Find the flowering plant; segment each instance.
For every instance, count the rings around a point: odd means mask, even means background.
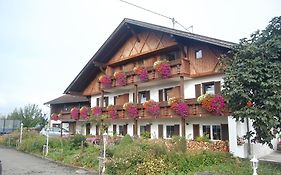
[[[101,107],[97,106],[95,107],[94,107],[91,109],[93,117],[94,116],[100,116],[102,113],[102,111]]]
[[[174,110],[175,113],[180,116],[184,118],[188,116],[188,106],[182,99],[174,97],[173,97],[169,99],[168,104],[171,105],[171,109]]]
[[[149,80],[148,79],[148,72],[146,68],[144,67],[135,67],[133,70],[139,77],[142,82]]]
[[[112,83],[111,77],[108,75],[101,75],[99,78],[99,82],[102,84],[103,88],[110,88]]]
[[[156,61],[153,66],[155,70],[159,73],[162,78],[168,78],[171,74],[171,68],[168,62],[169,61],[163,60],[161,61]]]
[[[58,115],[55,113],[54,112],[51,116],[51,120],[57,121],[58,119],[59,121],[59,115]]]
[[[145,110],[151,115],[155,117],[159,116],[160,114],[160,107],[158,103],[152,100],[151,100],[144,102],[144,103],[143,105]]]
[[[197,98],[198,103],[202,104],[202,107],[209,112],[214,112],[220,115],[222,115],[222,112],[225,106],[225,101],[223,96],[219,95],[204,94]]]
[[[85,119],[89,118],[88,117],[88,107],[84,106],[81,108],[80,109],[80,116],[84,118]]]
[[[71,118],[77,120],[79,119],[79,109],[75,107],[73,107],[70,112]]]
[[[128,116],[132,118],[137,118],[138,116],[138,110],[136,105],[130,102],[128,102],[123,105],[123,109],[127,112]]]
[[[124,72],[116,72],[114,73],[114,77],[116,80],[116,85],[119,86],[123,86],[127,84],[127,78]]]
[[[107,108],[108,114],[112,119],[116,119],[118,116],[117,110],[116,109],[113,105],[109,105]]]
[[[237,145],[240,146],[244,144],[245,142],[244,138],[242,137],[237,136]]]

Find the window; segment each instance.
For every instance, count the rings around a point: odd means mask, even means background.
[[[202,127],[203,131],[203,135],[207,135],[207,134],[209,135],[209,139],[214,140],[220,140],[222,139],[221,134],[221,125],[203,125]]]
[[[215,94],[215,87],[214,82],[210,83],[207,83],[203,84],[203,93],[206,94]]]
[[[164,97],[165,101],[166,101],[170,100],[168,99],[172,97],[169,97],[169,94],[172,90],[172,88],[166,88],[168,89],[164,89]]]
[[[119,125],[119,135],[123,135],[124,137],[125,133],[125,129],[124,125]]]
[[[144,102],[149,100],[150,98],[150,92],[148,91],[143,91],[139,92],[139,97],[138,95],[139,101],[139,103],[144,103]]]
[[[97,98],[96,101],[96,106],[100,106],[100,98]]]
[[[167,138],[172,138],[172,136],[179,135],[179,125],[170,125],[166,126],[166,132]]]
[[[109,102],[109,98],[108,97],[104,97],[104,107],[107,107]]]
[[[195,50],[195,58],[197,59],[201,59],[203,56],[202,50]]]
[[[209,139],[211,139],[211,134],[210,125],[203,125],[203,135],[208,135]]]
[[[213,135],[212,133],[213,137],[213,140],[221,140],[221,126],[219,125],[214,125],[213,124],[212,129]]]
[[[117,96],[114,96],[114,105],[117,105]]]
[[[179,58],[180,56],[178,55],[180,55],[179,51],[171,51],[173,52],[166,53],[160,56],[161,59],[165,59],[169,61],[175,60]]]

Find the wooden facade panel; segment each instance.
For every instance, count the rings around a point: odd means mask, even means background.
[[[218,54],[215,53],[213,49],[211,49],[206,45],[197,45],[199,46],[190,47],[189,50],[189,55],[188,55],[190,59],[190,74],[193,75],[203,75],[207,73],[215,73],[216,69],[217,71],[218,62],[219,62],[218,58]],[[196,54],[195,54],[197,50],[202,50],[202,58],[196,58]]]
[[[122,105],[122,107],[124,103],[129,102],[129,94],[125,94],[121,95],[117,96],[117,97],[116,101],[117,105]]]
[[[176,42],[170,37],[166,34],[164,34],[160,32],[148,31],[144,31],[146,32],[139,33],[138,36],[140,40],[138,43],[136,36],[133,36],[126,41],[124,45],[120,48],[114,56],[110,59],[109,64],[116,63],[120,61],[132,58],[134,56],[139,55],[159,49],[167,47],[174,45],[176,45]]]
[[[83,92],[82,94],[85,96],[90,96],[94,93],[99,91],[99,80],[98,80],[101,74],[102,73],[98,74],[94,80],[92,80],[92,81]]]

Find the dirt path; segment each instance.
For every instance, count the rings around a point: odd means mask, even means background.
[[[72,168],[71,167],[63,166],[45,159],[43,159],[27,154],[12,149],[1,147],[0,148],[0,159],[2,162],[2,175],[40,175],[79,175],[77,174],[86,175],[90,175],[90,173],[84,170]]]

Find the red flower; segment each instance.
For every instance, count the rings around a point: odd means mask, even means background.
[[[84,106],[81,108],[80,109],[80,116],[84,118],[85,119],[89,118],[88,117],[88,107]]]
[[[72,119],[78,120],[79,118],[79,109],[75,107],[74,106],[71,110],[70,114]]]
[[[123,72],[115,72],[114,75],[113,75],[116,80],[116,85],[119,86],[125,86],[127,83],[127,78],[125,73]]]
[[[110,76],[106,75],[101,75],[99,78],[99,82],[100,82],[103,88],[110,88],[112,84],[112,81]]]
[[[222,115],[223,110],[225,107],[225,101],[223,96],[219,95],[216,95],[204,94],[197,98],[198,102],[202,104],[202,108],[203,108],[209,112],[215,112],[217,114]]]
[[[146,68],[144,67],[136,67],[133,69],[135,73],[139,76],[140,80],[143,82],[148,80],[148,72]]]
[[[162,78],[169,78],[167,77],[171,76],[171,68],[168,62],[169,61],[164,60],[162,61],[156,61],[153,66],[154,66],[154,69],[159,73]]]
[[[51,116],[51,120],[52,120],[56,121],[59,120],[59,116],[55,113],[54,112]]]
[[[170,98],[169,101],[170,106],[171,104],[171,109],[173,109],[176,114],[184,118],[187,117],[188,117],[188,107],[187,103],[186,103],[181,99],[173,97],[174,98]]]
[[[152,100],[151,100],[144,102],[144,109],[151,115],[155,117],[158,117],[160,114],[160,107],[158,103]]]
[[[248,101],[246,105],[248,106],[246,107],[250,107],[248,108],[253,107],[253,102],[252,101]]]
[[[92,115],[96,116],[100,116],[102,114],[102,110],[101,107],[97,106],[95,107],[93,107],[92,110]]]

